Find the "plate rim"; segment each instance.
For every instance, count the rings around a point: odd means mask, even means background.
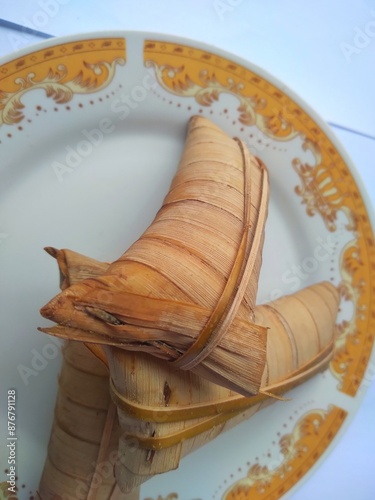
[[[97,30],[78,33],[55,37],[40,41],[1,57],[0,58],[0,66],[7,63],[36,51],[65,43],[76,41],[86,40],[94,38],[113,37],[121,37],[126,40],[129,35],[141,37],[145,40],[153,38],[159,41],[178,43],[186,45],[193,44],[193,47],[202,50],[212,52],[224,58],[229,59],[246,68],[259,74],[263,78],[279,88],[300,106],[314,120],[337,149],[351,172],[357,184],[366,207],[371,224],[373,232],[375,232],[375,201],[372,202],[357,168],[354,162],[334,132],[320,114],[314,110],[302,96],[288,85],[267,70],[249,60],[225,50],[216,45],[200,41],[192,38],[158,32],[139,30],[118,30]]]

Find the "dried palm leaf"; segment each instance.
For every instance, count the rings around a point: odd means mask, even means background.
[[[131,491],[152,476],[178,467],[181,458],[253,414],[275,400],[274,396],[284,393],[326,368],[332,356],[335,324],[339,300],[338,292],[331,284],[323,282],[265,305],[257,306],[254,311],[255,321],[268,327],[267,361],[263,375],[261,393],[252,397],[244,397],[230,390],[207,381],[190,372],[177,370],[170,364],[144,353],[135,353],[112,347],[104,346],[111,372],[110,389],[112,398],[118,408],[118,414],[123,433],[119,442],[119,455],[122,461],[116,465],[116,477],[118,484],[125,493]],[[63,337],[71,336],[71,328],[57,326],[44,331]],[[92,266],[92,277],[96,276],[98,266]],[[83,332],[76,331],[77,337],[82,334],[85,340],[87,335]],[[89,260],[84,265],[89,269]]]
[[[187,140],[177,173],[161,208],[152,224],[138,240],[102,275],[95,279],[87,279],[62,292],[41,310],[42,315],[62,325],[71,327],[74,340],[74,328],[87,331],[88,342],[113,344],[125,349],[143,351],[170,362],[174,367],[189,370],[212,381],[249,396],[258,393],[266,358],[267,329],[254,323],[254,307],[261,263],[268,198],[268,177],[264,165],[250,153],[241,141],[232,139],[204,117],[194,117],[190,122]]]
[[[47,456],[39,486],[39,495],[42,500],[54,500],[58,498],[66,500],[135,500],[139,498],[139,490],[133,491],[132,495],[125,495],[118,489],[113,471],[115,463],[119,461],[118,442],[122,432],[119,426],[116,409],[109,395],[109,376],[107,367],[100,361],[81,342],[67,341],[63,348],[63,361],[59,379],[59,388]],[[103,272],[108,266],[75,253],[49,248],[45,249],[58,260],[60,272],[60,288],[64,289],[82,279]],[[102,349],[91,344],[90,348],[104,360]]]
[[[274,395],[288,390],[324,368],[332,355],[334,328],[338,304],[338,293],[330,283],[322,283],[264,306],[254,307],[260,266],[268,197],[268,182],[265,167],[249,154],[241,142],[229,139],[222,131],[203,118],[196,118],[191,121],[184,153],[170,190],[154,221],[139,240],[101,275],[86,279],[66,289],[42,309],[42,314],[60,325],[42,330],[61,337],[102,345],[110,369],[112,398],[118,408],[119,422],[124,433],[119,440],[120,463],[115,466],[118,484],[122,491],[129,491],[151,476],[177,467],[181,457],[205,443],[230,426],[247,417],[272,400]]]

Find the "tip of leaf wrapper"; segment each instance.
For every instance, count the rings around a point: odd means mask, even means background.
[[[45,249],[44,250],[50,255],[55,258],[57,258],[59,252],[56,248],[48,246],[43,248]]]

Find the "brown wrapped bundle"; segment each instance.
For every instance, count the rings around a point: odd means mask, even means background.
[[[241,142],[230,139],[218,128],[202,117],[191,120],[185,151],[170,190],[154,221],[137,242],[99,276],[95,268],[92,276],[66,289],[42,309],[42,314],[60,325],[42,330],[53,335],[102,346],[110,369],[112,397],[118,409],[119,423],[124,432],[119,441],[120,463],[116,464],[116,478],[122,491],[130,491],[151,476],[177,467],[181,457],[204,444],[243,418],[247,418],[278,394],[286,391],[326,367],[332,353],[334,329],[338,304],[338,293],[331,284],[322,283],[264,306],[255,307],[268,198],[268,181],[264,166],[247,152]]]
[[[270,327],[267,348],[267,361],[260,392],[257,396],[245,397],[199,377],[193,373],[176,371],[169,364],[145,354],[127,353],[120,349],[109,348],[112,398],[119,409],[120,424],[124,432],[119,444],[119,453],[125,458],[116,467],[116,480],[123,491],[130,491],[153,475],[177,468],[182,457],[202,446],[223,432],[249,417],[276,399],[272,396],[284,393],[326,368],[332,356],[335,319],[338,306],[338,293],[330,283],[321,283],[292,295],[255,309],[255,319]],[[296,314],[295,302],[300,303]],[[313,321],[318,316],[319,322]]]
[[[115,471],[118,484],[124,492],[129,492],[154,475],[178,467],[181,458],[258,411],[276,399],[272,396],[284,393],[325,368],[331,359],[339,298],[337,290],[328,283],[319,283],[294,294],[255,308],[255,320],[269,327],[267,350],[267,363],[263,374],[261,394],[247,398],[199,377],[193,373],[177,370],[170,364],[146,354],[129,352],[113,347],[104,347],[109,360],[111,376],[111,395],[118,408],[119,419],[123,432],[119,442],[119,455],[122,459],[116,464]],[[71,332],[69,328],[58,327],[60,336],[68,336]],[[91,259],[86,261],[82,259],[82,266],[89,270]],[[96,265],[92,269],[93,277],[98,269]]]
[[[107,367],[93,355],[85,345],[79,342],[67,341],[63,348],[63,363],[59,378],[59,389],[55,409],[55,414],[45,463],[38,491],[40,497],[44,500],[53,500],[60,498],[67,500],[135,500],[139,498],[139,490],[133,491],[132,496],[121,493],[116,483],[114,472],[115,463],[119,461],[118,444],[121,433],[115,405],[112,403],[109,392],[109,376]],[[72,252],[47,249],[58,260],[61,278],[60,287],[64,289],[86,277],[104,272],[106,265]],[[98,355],[103,358],[100,346],[89,345]]]
[[[268,199],[268,177],[263,164],[249,153],[241,142],[230,138],[216,126],[203,117],[194,117],[190,122],[187,140],[177,173],[161,208],[152,224],[132,246],[98,278],[85,280],[62,292],[41,310],[43,316],[71,329],[71,337],[90,342],[116,345],[129,350],[144,351],[172,363],[174,367],[189,370],[214,382],[247,395],[258,394],[266,356],[267,329],[254,323],[254,309],[260,266]]]

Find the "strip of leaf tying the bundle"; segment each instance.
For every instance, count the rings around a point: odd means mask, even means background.
[[[333,341],[328,347],[306,366],[291,374],[285,382],[280,382],[264,388],[258,395],[250,397],[237,396],[224,400],[197,405],[181,406],[177,408],[143,407],[125,399],[122,395],[117,392],[111,381],[111,395],[113,400],[118,408],[143,421],[158,423],[174,422],[205,418],[204,420],[168,435],[158,436],[154,435],[148,436],[137,434],[126,433],[128,438],[132,438],[137,442],[139,447],[149,450],[161,450],[181,443],[228,421],[253,406],[271,399],[275,396],[283,394],[304,382],[316,374],[326,369],[332,357],[333,347]]]

